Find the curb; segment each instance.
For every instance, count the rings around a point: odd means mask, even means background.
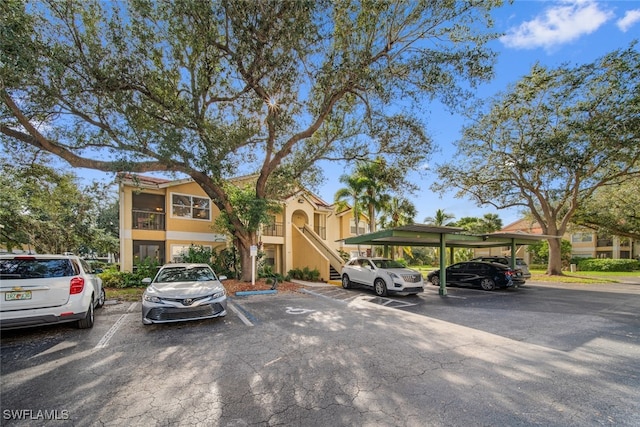
[[[255,291],[241,291],[235,292],[235,296],[248,296],[253,295],[272,294],[276,294],[278,290],[257,290]]]

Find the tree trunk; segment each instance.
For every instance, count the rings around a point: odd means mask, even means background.
[[[557,238],[548,239],[549,247],[549,255],[547,273],[549,275],[563,275],[562,270],[561,243],[561,235]]]
[[[251,282],[252,276],[252,259],[250,255],[250,249],[251,245],[256,245],[256,232],[249,233],[248,239],[246,236],[237,236],[236,240],[238,247],[238,251],[240,255],[241,273],[240,280],[247,282]],[[257,279],[257,270],[255,273]]]

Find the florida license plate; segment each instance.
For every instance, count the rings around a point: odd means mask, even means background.
[[[13,291],[9,292],[5,292],[5,299],[6,301],[19,300],[30,300],[32,297],[32,292],[30,291]]]

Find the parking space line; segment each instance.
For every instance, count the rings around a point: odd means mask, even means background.
[[[230,301],[228,301],[228,306],[240,319],[245,325],[250,326],[254,326],[254,325],[241,311],[235,304]]]
[[[94,348],[97,349],[102,349],[107,347],[110,340],[114,335],[130,314],[131,313],[126,313],[120,316],[120,317],[101,339],[98,343]],[[131,310],[126,310],[129,311]]]
[[[306,289],[301,289],[301,292],[304,293],[334,301],[336,301],[346,303],[346,300],[338,299],[335,298],[324,294]]]

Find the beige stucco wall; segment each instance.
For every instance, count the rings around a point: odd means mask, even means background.
[[[296,228],[292,230],[292,240],[294,249],[292,252],[292,268],[304,269],[306,266],[311,270],[317,269],[320,273],[321,278],[325,280],[329,280],[329,261],[326,257],[316,250],[314,246],[304,235],[299,229]]]
[[[202,189],[196,184],[191,182],[159,189],[147,188],[138,188],[120,184],[120,197],[122,202],[120,206],[120,222],[121,236],[120,241],[121,263],[120,267],[122,271],[132,271],[134,262],[133,251],[133,241],[148,240],[162,242],[165,250],[165,261],[170,262],[172,254],[172,249],[178,246],[202,245],[218,251],[226,247],[226,238],[212,229],[213,223],[219,214],[217,207],[210,202],[210,220],[185,219],[173,216],[171,210],[171,194],[175,193],[208,198]],[[134,192],[138,192],[165,196],[165,230],[154,230],[134,229],[132,222],[133,198]]]
[[[202,245],[218,251],[228,243],[213,228],[215,220],[219,215],[219,211],[215,205],[210,204],[211,219],[203,220],[174,216],[172,210],[172,194],[178,194],[201,197],[208,197],[200,186],[188,180],[169,182],[148,183],[149,188],[139,188],[129,184],[120,184],[121,269],[130,271],[133,267],[133,243],[140,240],[161,241],[165,242],[165,257],[167,262],[171,259],[172,249],[177,246]],[[298,229],[306,224],[313,230],[317,227],[324,227],[326,231],[325,243],[335,250],[342,249],[346,251],[356,250],[357,246],[344,247],[341,239],[353,236],[350,229],[350,220],[353,216],[350,212],[340,215],[330,211],[316,196],[309,196],[299,193],[284,201],[282,211],[275,214],[275,222],[282,224],[283,236],[271,236],[261,235],[260,240],[263,245],[269,245],[276,249],[276,270],[285,274],[293,268],[318,268],[323,278],[329,279],[329,262]],[[164,195],[165,230],[151,230],[133,227],[132,220],[133,196],[134,192]]]

